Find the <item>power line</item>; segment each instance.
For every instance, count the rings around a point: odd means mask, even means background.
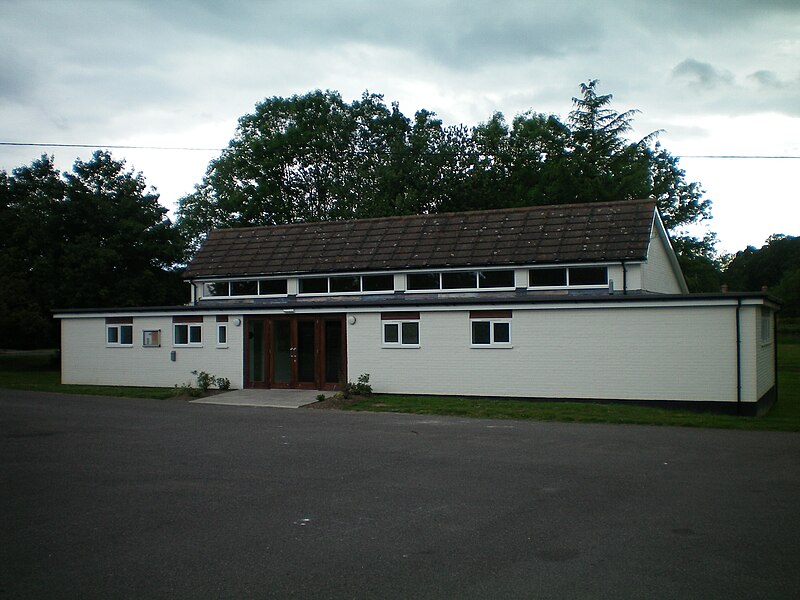
[[[55,147],[78,148],[136,149],[143,150],[186,151],[206,151],[223,152],[225,148],[174,147],[152,146],[114,145],[92,144],[41,143],[25,142],[8,142],[0,141],[0,146],[25,147]],[[800,155],[674,155],[679,158],[696,159],[800,159]]]
[[[703,159],[710,159],[800,159],[800,155],[792,156],[794,155],[675,155],[680,158]]]
[[[222,148],[176,147],[150,146],[114,145],[92,144],[76,144],[54,143],[40,143],[18,142],[0,142],[0,146],[31,147],[56,147],[79,148],[88,148],[129,149],[156,150],[198,151],[222,151]]]

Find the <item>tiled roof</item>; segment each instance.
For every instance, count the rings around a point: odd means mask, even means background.
[[[467,267],[607,261],[645,259],[656,205],[654,200],[543,206],[496,210],[308,223],[213,230],[186,270],[186,278],[248,276],[277,274],[396,270],[427,268]]]

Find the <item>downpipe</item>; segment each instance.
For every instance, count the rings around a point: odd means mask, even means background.
[[[736,366],[737,388],[737,415],[741,416],[742,385],[741,376],[741,331],[740,316],[742,304],[741,298],[737,298],[737,303],[735,315],[736,325]]]

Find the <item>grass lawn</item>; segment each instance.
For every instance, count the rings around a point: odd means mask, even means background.
[[[430,396],[376,395],[343,407],[347,410],[395,412],[505,419],[521,419],[569,422],[622,423],[762,430],[800,431],[800,343],[779,344],[779,399],[768,415],[761,417],[741,417],[613,404],[554,402],[533,402],[517,400]],[[166,399],[176,395],[175,388],[148,388],[70,385],[61,385],[58,367],[53,362],[52,353],[0,354],[0,388],[21,389],[65,393]]]
[[[164,399],[176,396],[176,390],[171,388],[127,387],[80,385],[61,385],[60,380],[60,370],[54,359],[52,351],[34,352],[0,354],[0,388],[31,390],[38,391],[77,394]]]
[[[779,399],[767,416],[758,417],[743,417],[615,404],[576,403],[564,402],[535,402],[516,400],[429,396],[375,395],[346,406],[345,410],[397,412],[420,414],[449,415],[488,418],[542,420],[546,421],[643,424],[761,430],[800,431],[800,344],[780,344],[779,349]]]

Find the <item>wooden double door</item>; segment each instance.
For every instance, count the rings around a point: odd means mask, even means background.
[[[270,317],[254,316],[245,318],[246,335],[245,350],[245,387],[256,388],[296,388],[330,390],[338,389],[339,383],[346,380],[346,341],[345,314],[318,316],[280,316]]]

